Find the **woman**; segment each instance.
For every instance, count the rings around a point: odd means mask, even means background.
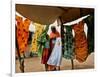
[[[62,53],[61,50],[61,40],[59,32],[58,32],[54,26],[52,26],[51,29],[52,31],[50,35],[50,56],[47,63],[48,65],[48,70],[53,71],[57,69],[60,70],[61,58]],[[59,50],[57,50],[58,47]]]

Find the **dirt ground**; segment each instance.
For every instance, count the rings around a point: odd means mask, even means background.
[[[25,72],[38,72],[45,71],[44,66],[45,65],[41,64],[41,59],[38,57],[33,57],[31,58],[26,58],[25,61]],[[77,69],[93,69],[94,67],[94,53],[90,54],[92,55],[89,55],[86,61],[82,63],[80,63],[76,60],[74,60],[74,67],[75,71]],[[71,60],[67,60],[63,58],[61,66],[61,70],[71,70]],[[19,62],[20,61],[16,60],[16,65],[15,69],[16,73],[20,73],[21,72],[19,68]]]

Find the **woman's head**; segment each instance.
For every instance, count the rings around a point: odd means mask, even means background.
[[[54,34],[56,31],[56,30],[55,26],[53,26],[52,25],[51,30]]]

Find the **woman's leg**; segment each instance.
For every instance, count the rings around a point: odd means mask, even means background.
[[[48,71],[48,64],[45,64],[45,71]]]
[[[54,71],[55,69],[55,67],[51,65],[48,65],[48,71]]]
[[[57,70],[59,71],[60,70],[60,66],[57,66]]]

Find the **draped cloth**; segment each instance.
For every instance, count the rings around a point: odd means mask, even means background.
[[[42,33],[44,29],[44,25],[42,25],[38,23],[34,23],[35,27],[35,32],[33,38],[32,36],[32,41],[30,51],[36,53],[37,53],[38,49],[38,42],[37,44],[38,38]]]
[[[49,46],[47,44],[50,42],[49,35],[47,40],[46,36],[47,38],[47,32],[49,28],[49,26],[47,25],[39,37],[38,37],[37,41],[38,47],[38,51],[37,49],[38,53],[38,56],[42,56],[43,52],[43,51],[47,50],[46,51],[49,49],[43,49],[46,48],[50,48],[45,46],[45,45]]]
[[[73,37],[72,30],[72,26],[67,26],[69,25],[65,26],[64,39],[64,52],[63,57],[67,59],[73,59],[74,57],[74,46]]]
[[[18,46],[20,54],[20,55],[24,55],[22,54],[24,53],[26,49],[28,44],[29,30],[29,26],[31,21],[30,20],[26,18],[24,21],[23,18],[19,16],[16,16],[17,28],[16,33],[17,31],[17,38]]]
[[[74,40],[75,44],[75,53],[76,59],[80,62],[84,62],[86,59],[88,55],[88,46],[86,36],[84,30],[84,22],[82,21],[80,22],[78,23],[80,24],[77,24],[73,25],[73,27],[75,34]]]

